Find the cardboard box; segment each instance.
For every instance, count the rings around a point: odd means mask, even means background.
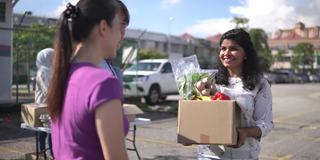
[[[23,122],[26,123],[31,126],[36,127],[42,126],[42,125],[39,118],[41,114],[48,114],[47,105],[45,104],[29,103],[27,104],[22,104],[21,111],[21,117]]]
[[[125,114],[126,114],[130,122],[133,122],[135,119],[137,114],[141,114],[144,113],[139,107],[133,104],[123,104],[124,110],[125,110]]]
[[[235,145],[237,142],[237,133],[236,129],[240,124],[240,108],[236,105],[235,101],[230,100],[216,101],[208,101],[186,100],[179,100],[178,123],[178,129],[177,131],[178,135],[177,139],[178,143],[187,144],[216,144]]]

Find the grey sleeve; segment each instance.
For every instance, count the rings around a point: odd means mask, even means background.
[[[48,73],[43,72],[45,71],[40,70],[38,73],[37,77],[36,78],[38,85],[39,89],[41,90],[44,95],[47,95],[49,84],[49,77]]]
[[[274,126],[273,123],[272,104],[272,98],[271,87],[269,83],[265,80],[261,83],[261,86],[255,98],[254,104],[255,103],[254,109],[253,118],[256,123],[256,126],[260,128],[262,133],[262,137],[266,136],[271,130]]]

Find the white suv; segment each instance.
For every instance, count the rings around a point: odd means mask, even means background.
[[[145,97],[147,103],[151,104],[155,104],[161,99],[165,99],[167,95],[172,94],[177,94],[178,92],[177,86],[175,80],[172,70],[170,62],[166,59],[149,59],[145,60],[141,60],[136,64],[124,71],[123,75],[124,97]]]

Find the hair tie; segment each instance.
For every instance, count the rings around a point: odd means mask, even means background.
[[[68,3],[66,7],[66,9],[65,13],[67,18],[70,19],[68,18],[72,19],[76,18],[78,16],[79,8],[76,6],[75,6],[70,3]]]

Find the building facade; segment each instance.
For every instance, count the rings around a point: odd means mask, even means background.
[[[190,56],[196,54],[198,58],[200,64],[202,68],[212,68],[216,61],[216,57],[218,49],[218,43],[211,43],[208,39],[197,38],[187,33],[180,35],[182,36],[169,35],[163,33],[149,32],[141,30],[131,29],[127,29],[125,39],[130,41],[134,41],[138,44],[139,48],[154,49],[158,50],[169,58],[178,58]]]
[[[219,48],[217,43],[213,43],[206,39],[194,37],[186,33],[180,36],[173,35],[169,35],[164,33],[151,32],[145,30],[133,29],[127,28],[125,36],[125,40],[136,43],[135,47],[146,49],[153,49],[157,50],[162,53],[169,58],[179,58],[189,56],[193,54],[197,55],[201,67],[206,68],[212,68],[216,61],[216,57],[218,49]],[[27,16],[23,21],[20,26],[23,27],[27,27],[34,23],[46,25],[54,25],[57,23],[57,19],[37,16]],[[16,27],[19,23],[22,16],[21,14],[14,14],[13,22]]]
[[[187,47],[185,51],[185,55],[183,56],[189,56],[195,54],[197,55],[199,62],[202,68],[214,68],[216,63],[217,63],[219,51],[219,47],[218,43],[210,41],[209,39],[204,39],[195,37],[187,33],[185,33],[181,35],[181,38],[185,40],[187,43]]]
[[[291,60],[291,59],[293,55],[293,49],[297,44],[302,43],[309,43],[313,45],[315,50],[314,62],[313,67],[314,69],[319,70],[320,68],[320,26],[307,27],[301,22],[297,22],[294,27],[290,29],[280,29],[276,31],[272,37],[268,41],[268,43],[272,51],[273,56],[274,55],[278,54],[278,51],[281,50],[285,51],[285,54],[284,54],[276,61],[272,67],[272,69],[292,69]]]

